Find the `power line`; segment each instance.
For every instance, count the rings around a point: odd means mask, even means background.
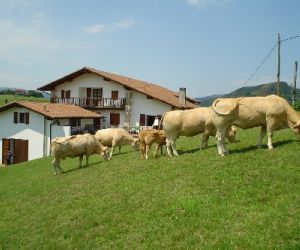
[[[277,42],[274,46],[265,57],[257,67],[254,71],[244,83],[242,86],[244,87],[254,76],[257,72],[263,65],[271,55],[278,45],[278,44]],[[280,40],[280,43],[285,42],[290,40],[295,39],[300,37],[300,33],[299,35],[292,36],[288,38]]]
[[[258,66],[255,70],[245,82],[244,81],[243,87],[251,80],[256,73],[262,66],[267,60],[273,52],[277,46],[277,42],[274,46],[265,57]]]
[[[279,42],[284,42],[290,40],[295,39],[300,37],[300,33],[299,35],[296,35],[282,40]]]

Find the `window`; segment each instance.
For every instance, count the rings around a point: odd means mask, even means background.
[[[64,99],[65,97],[65,90],[61,90],[61,98]]]
[[[98,89],[92,89],[93,98],[102,98],[102,88]]]
[[[30,124],[29,123],[29,112],[24,112],[26,113],[22,112],[18,113],[19,112],[14,112],[14,122],[15,124],[20,123]]]
[[[145,114],[140,114],[140,126],[145,126]]]
[[[110,125],[113,125],[118,126],[120,123],[120,114],[118,113],[110,113]]]
[[[25,123],[25,113],[19,113],[19,123]]]

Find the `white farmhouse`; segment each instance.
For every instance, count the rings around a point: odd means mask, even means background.
[[[94,119],[94,123],[95,129],[118,126],[127,128],[128,129],[137,126],[152,126],[154,121],[155,117],[174,109],[186,109],[198,107],[198,102],[190,98],[186,98],[185,87],[178,93],[174,92],[161,86],[130,78],[90,68],[85,67],[79,70],[61,78],[39,88],[39,90],[47,91],[51,91],[51,103],[71,103],[103,115],[103,119]]]
[[[88,130],[89,126],[93,125],[94,119],[100,119],[101,115],[71,104],[44,103],[39,102],[16,101],[0,107],[0,149],[2,153],[0,155],[2,164],[6,164],[7,156],[9,150],[13,155],[12,163],[17,163],[50,155],[50,143],[52,139],[58,136],[68,136],[77,131],[71,131],[72,128],[77,129],[78,125]]]

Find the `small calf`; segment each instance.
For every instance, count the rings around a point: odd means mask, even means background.
[[[166,135],[164,130],[146,129],[148,130],[142,130],[139,134],[140,148],[142,155],[143,159],[148,159],[148,154],[150,150],[153,143],[156,143],[157,145],[156,149],[154,153],[154,156],[155,158],[159,149],[162,145],[166,145]]]

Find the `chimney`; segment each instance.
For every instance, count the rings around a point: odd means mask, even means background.
[[[49,112],[48,104],[44,104],[44,110],[45,112]]]
[[[179,96],[178,94],[179,98],[179,106],[181,107],[185,107],[186,105],[186,88],[181,87],[179,90]]]

